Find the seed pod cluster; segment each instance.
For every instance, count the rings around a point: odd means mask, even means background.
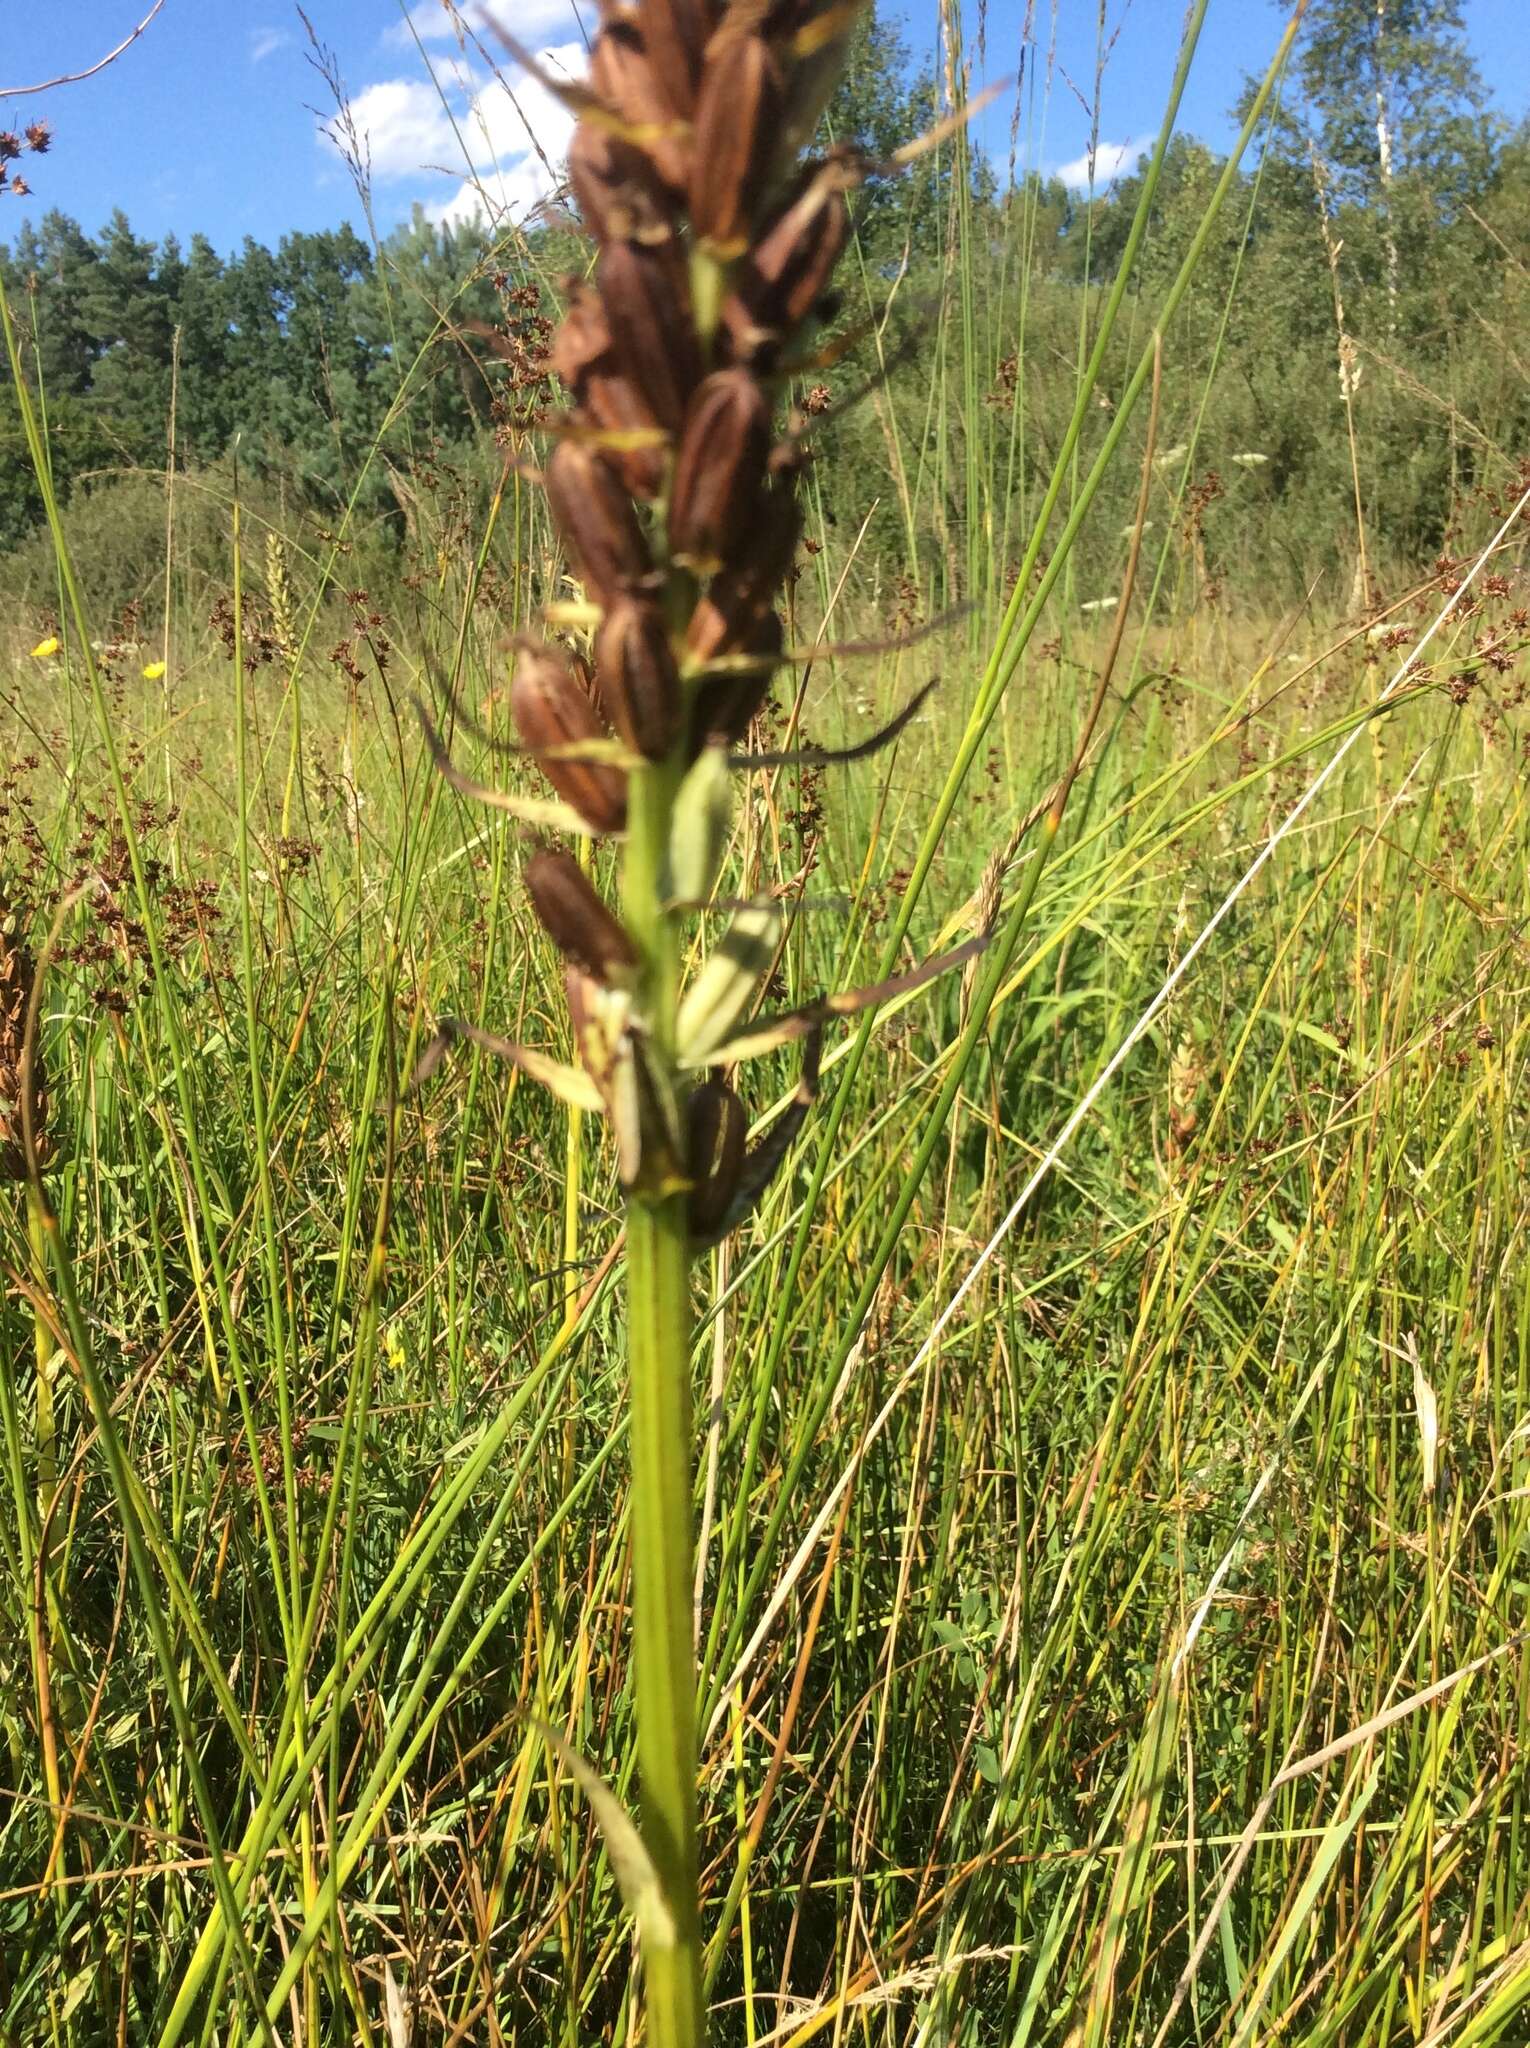
[[[0,1182],[25,1179],[26,1165],[22,1103],[25,1083],[25,1024],[36,973],[21,933],[18,917],[0,894]],[[46,1149],[47,1098],[39,1060],[33,1059],[31,1115],[34,1136],[40,1152]]]
[[[585,101],[569,155],[569,185],[596,253],[586,280],[572,285],[550,355],[570,405],[544,478],[554,524],[596,619],[591,629],[592,668],[581,672],[563,651],[524,654],[511,697],[520,734],[561,796],[599,833],[624,828],[627,772],[589,744],[613,732],[637,762],[667,765],[668,787],[704,746],[736,746],[761,708],[785,642],[776,604],[791,574],[800,530],[794,457],[774,450],[775,381],[804,330],[822,313],[848,232],[848,165],[795,161],[799,139],[812,134],[855,14],[842,0],[603,0]],[[529,865],[528,884],[540,918],[565,956],[595,980],[631,988],[640,1031],[645,947],[604,908],[577,863],[543,852]],[[718,1081],[692,1091],[675,1169],[691,1181],[698,1236],[710,1234],[730,1207],[743,1160],[743,1107]]]

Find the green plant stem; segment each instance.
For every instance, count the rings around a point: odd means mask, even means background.
[[[645,1836],[675,1928],[673,1946],[645,1945],[647,2035],[652,2048],[695,2048],[704,2038],[696,1835],[696,1674],[693,1635],[693,1529],[691,1339],[688,1236],[684,1193],[638,1191],[627,1206],[627,1279],[631,1424],[633,1613],[637,1744]],[[631,781],[624,892],[628,926],[645,952],[648,1053],[664,1080],[672,1079],[678,956],[673,922],[663,903],[663,873],[678,764],[665,763],[637,771]]]

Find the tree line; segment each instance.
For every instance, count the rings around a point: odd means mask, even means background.
[[[1166,350],[1161,441],[1193,452],[1174,508],[1201,584],[1293,584],[1356,553],[1416,563],[1448,543],[1452,510],[1474,492],[1505,488],[1530,442],[1530,387],[1522,341],[1530,256],[1530,133],[1492,118],[1452,0],[1320,0],[1266,145],[1240,172]],[[495,436],[512,436],[555,400],[539,355],[560,278],[581,260],[575,225],[554,206],[518,229],[436,225],[419,212],[375,243],[346,225],[219,253],[203,235],[151,245],[120,210],[96,233],[53,211],[0,247],[0,272],[21,333],[24,373],[45,406],[53,482],[68,503],[133,474],[212,470],[233,458],[301,516],[332,523],[347,504],[384,541],[407,528],[411,494],[445,461],[491,477]],[[856,248],[869,302],[906,306],[913,346],[893,355],[878,402],[848,412],[820,447],[821,503],[843,521],[873,509],[873,553],[958,597],[972,573],[974,531],[1002,551],[1063,436],[1082,331],[1123,260],[1143,166],[1090,200],[1051,178],[1002,172],[989,154],[950,145],[901,178],[874,180],[860,200]],[[929,120],[937,94],[886,17],[869,25],[827,125],[877,158]],[[1221,161],[1200,142],[1173,143],[1130,287],[1147,318],[1199,228]],[[43,508],[10,390],[0,397],[0,551],[25,548]],[[916,445],[932,387],[932,351],[939,355],[941,473],[913,494],[889,488],[888,424]],[[830,383],[853,384],[869,359],[866,343],[836,365]],[[1128,321],[1120,368],[1142,342]],[[1136,486],[1122,474],[1123,517]]]

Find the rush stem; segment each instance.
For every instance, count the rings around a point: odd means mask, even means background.
[[[631,1424],[630,1522],[633,1574],[633,1643],[638,1756],[644,1835],[676,1930],[673,1947],[644,1944],[648,2048],[700,2048],[704,2035],[696,1832],[696,1672],[693,1633],[692,1335],[685,1195],[634,1193],[627,1205],[627,1283]],[[673,1071],[679,956],[674,920],[664,903],[667,848],[679,762],[645,766],[630,777],[624,884],[625,922],[643,954],[649,1057]]]

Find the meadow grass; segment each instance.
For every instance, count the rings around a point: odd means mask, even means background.
[[[887,972],[984,927],[997,937],[966,975],[887,1005],[826,1045],[821,1104],[749,1229],[704,1260],[695,1286],[703,1922],[713,2035],[723,2041],[1507,2043],[1525,2039],[1530,1988],[1524,1541],[1530,1513],[1530,1327],[1525,1250],[1530,858],[1519,703],[1521,543],[1502,546],[1384,712],[1376,707],[1405,654],[1322,598],[1275,618],[1248,593],[1208,607],[1177,538],[1145,557],[1101,719],[1053,845],[1040,809],[1070,761],[1109,635],[1067,589],[1057,534],[1088,515],[1087,473],[1063,441],[1053,526],[989,549],[967,534],[974,610],[931,649],[800,663],[774,728],[850,736],[939,665],[943,684],[892,754],[849,769],[775,768],[750,778],[727,861],[738,895],[799,876],[816,908],[791,923],[772,977],[771,1007]],[[43,1210],[0,1187],[5,1784],[0,1803],[0,2038],[9,2042],[560,2043],[630,2039],[632,1941],[602,1835],[548,1726],[630,1802],[633,1748],[621,1203],[596,1127],[469,1046],[412,1092],[415,1058],[443,1014],[571,1056],[556,963],[517,886],[528,840],[435,776],[406,700],[440,672],[495,718],[504,646],[552,584],[544,519],[512,472],[468,550],[421,545],[424,579],[350,603],[343,559],[230,518],[231,649],[180,615],[167,677],[73,609],[60,515],[61,651],[34,659],[14,637],[4,693],[5,860],[58,909],[34,931],[54,1139]],[[958,292],[940,316],[936,440],[881,394],[912,498],[1000,475],[1020,424],[986,403],[1006,312]],[[1342,764],[1223,920],[933,1341],[930,1336],[1056,1135],[1276,828],[1346,741]],[[793,604],[796,641],[884,630],[856,577],[856,537],[808,524],[818,543]],[[1436,574],[1397,589],[1396,629],[1418,637],[1451,601]],[[1121,404],[1123,461],[1150,463],[1142,410]],[[760,1123],[785,1110],[797,1068],[775,1055]],[[1101,353],[1085,335],[1076,406],[1086,416]],[[457,759],[486,780],[504,767],[462,736]],[[508,563],[494,606],[477,602],[487,562]]]

